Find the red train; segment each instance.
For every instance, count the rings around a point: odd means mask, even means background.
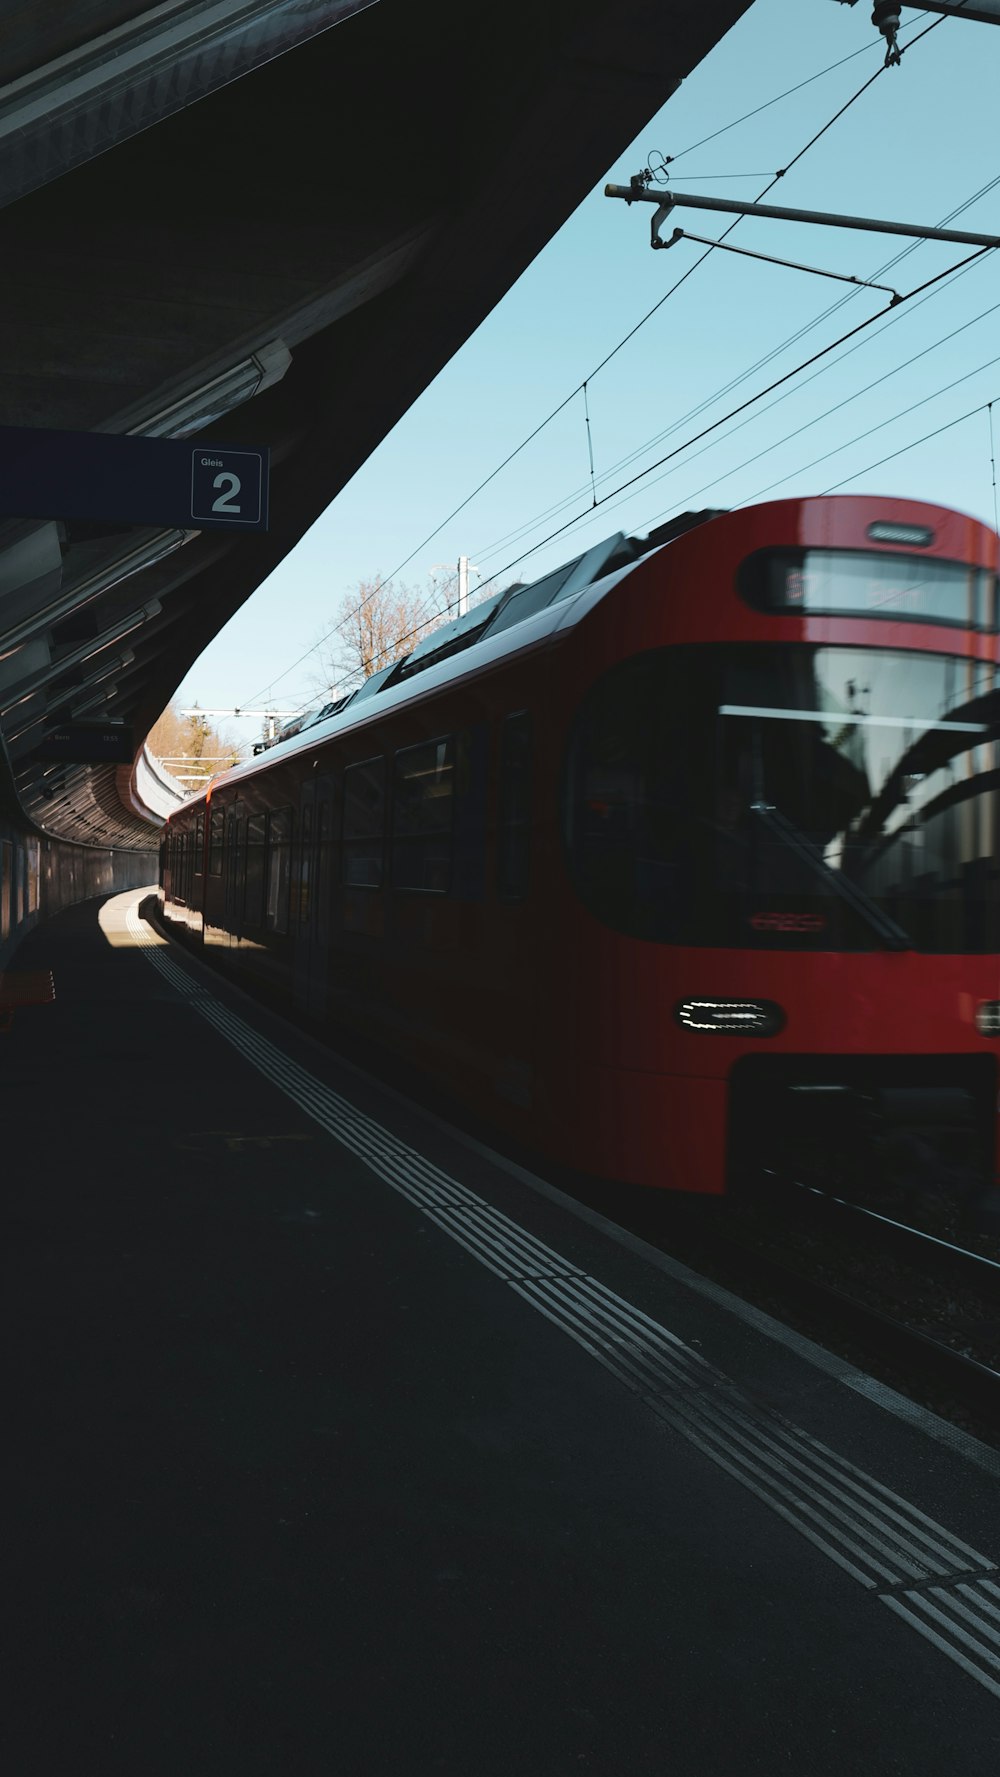
[[[472,609],[292,737],[220,778],[170,819],[161,851],[163,912],[248,984],[258,983],[314,1023],[366,1036],[531,1148],[577,1169],[638,1184],[720,1194],[753,1166],[794,1167],[870,1186],[934,1170],[973,1194],[997,1190],[1000,1029],[1000,661],[996,533],[958,512],[889,498],[829,497],[686,515],[643,540],[617,536],[541,579]]]

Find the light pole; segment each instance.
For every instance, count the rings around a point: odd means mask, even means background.
[[[463,555],[458,558],[457,570],[458,586],[458,610],[457,615],[461,617],[468,613],[469,606],[469,573],[480,574],[480,570],[475,565],[471,564],[468,556]],[[450,568],[451,564],[435,563],[432,569]],[[451,609],[449,604],[449,615]]]

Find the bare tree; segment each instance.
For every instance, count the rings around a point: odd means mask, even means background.
[[[447,577],[432,577],[423,589],[382,579],[377,573],[344,596],[335,629],[319,649],[320,671],[312,676],[316,690],[328,696],[376,672],[412,651],[416,644],[453,615],[448,603],[457,596]]]
[[[410,653],[426,636],[458,615],[458,572],[447,570],[430,575],[423,589],[383,580],[378,573],[362,582],[342,599],[340,615],[331,633],[319,639],[316,648],[320,666],[309,681],[321,703],[343,694],[392,662]],[[490,581],[471,592],[470,608],[493,598],[500,589]]]

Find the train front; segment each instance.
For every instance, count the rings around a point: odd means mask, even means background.
[[[588,1137],[591,1167],[637,1182],[718,1193],[765,1168],[890,1203],[915,1192],[950,1192],[982,1213],[996,1187],[1000,1034],[1000,697],[996,534],[977,522],[940,508],[868,497],[788,501],[716,518],[647,558],[581,629],[578,648],[586,689],[573,725],[563,785],[564,849],[574,893],[589,915],[588,999],[575,984],[588,1051],[579,1071],[602,1110]],[[593,678],[594,648],[614,662]]]

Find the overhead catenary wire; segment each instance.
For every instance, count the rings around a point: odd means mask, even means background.
[[[798,345],[799,339],[803,339],[832,315],[836,315],[848,302],[853,302],[861,291],[851,290],[830,304],[817,315],[766,352],[745,370],[729,380],[710,395],[673,421],[660,432],[619,458],[597,477],[599,484],[604,482],[636,460],[649,450],[655,450],[655,446],[690,423],[706,410],[742,384],[759,370],[763,370],[792,345]],[[577,499],[581,499],[586,489],[584,485],[573,489],[530,519],[521,522],[489,544],[480,544],[476,549],[476,554],[487,556],[527,535],[556,514],[563,511]],[[977,203],[990,192],[1000,185],[1000,173],[970,196],[939,220],[942,228]],[[873,271],[877,278],[899,265],[913,252],[918,252],[925,242],[912,242],[908,247],[902,247],[902,251],[894,255]],[[901,315],[891,316],[879,330],[879,335],[904,317],[901,310]],[[954,273],[954,281],[965,275],[968,270],[975,270],[975,267],[964,267]],[[825,364],[815,375],[826,375],[826,371],[835,368],[835,364]],[[768,412],[780,402],[787,399],[787,394],[778,397],[778,402],[771,402],[764,412]],[[947,288],[946,282],[923,300],[930,300],[940,292],[941,288]],[[849,357],[854,350],[860,350],[860,347],[851,347],[851,352],[845,352],[844,357]],[[868,341],[861,341],[861,345],[867,345]],[[912,307],[921,307],[921,303]],[[908,313],[913,313],[913,309],[909,309]]]
[[[961,415],[917,439],[910,442],[852,475],[822,490],[824,495],[831,493],[855,480],[912,449],[937,437],[981,412],[991,411],[993,402],[980,404]],[[900,418],[922,406],[964,381],[968,380],[968,376],[978,374],[1000,361],[1000,353],[996,357],[977,367],[975,371],[955,380],[933,394],[894,415],[889,419],[872,428],[822,457],[815,459],[813,464],[805,465],[807,469],[833,455],[838,454],[839,450],[846,449]],[[402,642],[416,637],[433,620],[429,620],[396,638],[390,646],[395,649]],[[761,493],[770,491],[770,487],[779,486],[781,482],[774,482],[768,488],[759,490],[747,500],[739,502],[740,507],[760,497]],[[374,665],[386,654],[390,652],[391,648],[387,647],[374,656],[367,664]],[[500,572],[506,572],[524,557],[518,557]],[[795,474],[802,473],[801,468],[791,472],[781,480],[792,479]],[[591,514],[587,513],[580,516],[584,519],[590,518]],[[994,478],[994,497],[996,503],[996,483]],[[995,502],[995,528],[996,526],[996,504]],[[656,519],[650,519],[649,524],[653,523]]]
[[[754,494],[739,502],[738,507],[749,504],[785,481],[792,479],[806,469],[813,467],[870,436],[931,401],[938,398],[963,382],[1000,362],[1000,353],[997,356],[976,367],[973,371],[969,372],[907,407],[835,448],[805,465],[801,465],[776,481],[761,489],[756,490]],[[989,412],[990,422],[991,466],[993,473],[994,512],[996,527],[997,496],[995,472],[995,461],[993,455],[992,416],[992,402],[985,404],[981,404],[918,439],[910,441],[905,445],[851,476],[823,490],[824,494],[832,492],[864,474],[938,436],[980,412]],[[415,638],[438,620],[433,617],[425,620],[408,631],[397,637],[385,648],[381,650],[365,664],[370,667],[375,668],[383,657],[404,642]],[[678,507],[674,506],[652,516],[646,523],[647,528]],[[586,523],[593,517],[592,510],[579,515],[572,523]],[[523,555],[511,561],[501,573],[505,573],[519,561],[525,559]],[[703,489],[699,489],[680,504],[685,505]],[[729,473],[735,473],[746,464],[742,464]],[[356,669],[359,674],[363,669]],[[534,553],[530,550],[524,554]],[[753,458],[747,461],[758,460]],[[492,578],[501,577],[497,575]]]
[[[651,465],[595,502],[597,507],[603,507],[642,480],[650,473],[672,457],[684,451],[692,443],[696,442],[757,401],[802,370],[834,350],[840,345],[871,325],[890,310],[887,307],[859,324],[837,340],[832,342],[772,383],[725,416],[713,422],[694,437],[678,446],[655,464]],[[792,471],[780,480],[790,480],[795,474],[802,473],[804,468],[812,467],[856,443],[871,435],[876,431],[913,411],[966,380],[972,375],[978,374],[1000,361],[1000,354],[974,370],[954,380],[943,388],[913,404],[880,424],[865,431],[846,443],[816,459],[811,463]],[[541,540],[507,562],[504,567],[482,581],[480,591],[493,581],[501,578],[522,561],[575,526],[590,519],[594,510],[593,506],[586,511],[579,513],[562,525],[558,527]],[[438,620],[433,617],[425,620],[408,631],[393,639],[392,643],[380,650],[366,662],[367,666],[374,667],[403,642],[415,638]],[[946,268],[918,286],[912,291],[901,297],[900,302],[904,303],[955,272],[978,259],[991,250],[987,249],[980,249],[955,267]],[[759,490],[750,498],[755,499],[772,487],[780,485],[779,481],[770,484],[768,488]],[[956,334],[966,327],[975,323],[966,323],[963,327],[955,330]],[[915,356],[926,356],[926,351]],[[993,310],[983,312],[987,315]],[[982,315],[975,319],[983,319]],[[891,460],[886,457],[883,461]]]
[[[844,443],[834,447],[808,462],[801,465],[739,502],[740,506],[749,504],[788,480],[817,466],[910,414],[999,363],[1000,357],[999,353],[993,357],[887,418],[878,422]]]
[[[865,385],[859,390],[819,415],[814,416],[795,431],[785,435],[781,441],[782,444],[789,442],[794,438],[815,425],[820,423],[855,400],[860,398],[902,370],[907,368],[919,359],[927,355],[980,321],[988,317],[1000,308],[1000,303],[992,306],[961,326],[904,362]],[[648,529],[675,512],[686,508],[695,500],[708,489],[718,486],[719,474],[712,476],[698,487],[688,491],[682,499],[673,502],[668,506],[653,514],[643,521],[642,528]],[[774,482],[770,483],[764,488],[758,489],[754,494],[739,501],[738,505],[743,506],[750,503],[786,480],[792,479],[826,458],[820,457],[807,464],[800,464],[787,475]],[[736,475],[754,463],[772,454],[775,448],[775,444],[769,444],[739,463],[728,468],[723,472],[726,478]],[[680,469],[688,467],[689,463],[695,460],[707,450],[714,448],[714,444],[705,446],[701,452],[695,452],[692,458],[687,459],[666,472],[667,476],[674,474]],[[870,435],[869,432],[863,432],[826,455],[834,455],[840,450],[846,449],[866,436]],[[906,412],[913,411],[913,407],[902,410],[891,418],[895,419],[902,417]],[[978,371],[969,374],[976,374],[989,366],[995,360],[990,360],[985,364],[978,367]],[[587,513],[581,516],[580,522],[584,524],[591,514]],[[938,395],[956,384],[952,383],[942,390],[936,391]],[[778,402],[773,402],[764,412],[768,411]],[[752,423],[748,418],[743,424]],[[783,395],[779,396],[778,400],[784,399]],[[913,406],[918,406],[923,403],[917,403]],[[965,380],[960,378],[955,381]],[[814,379],[806,379],[807,382]],[[926,399],[935,398],[931,396]]]
[[[784,100],[796,94],[815,82],[861,56],[865,56],[882,47],[874,38],[858,49],[779,94],[669,157],[664,157],[664,164],[671,164],[722,136],[743,123],[751,120]],[[914,29],[920,21],[911,19],[903,29]]]
[[[885,309],[878,311],[824,347],[743,402],[659,459],[624,482],[598,501],[598,505],[603,505],[643,479],[670,459],[728,421],[869,326],[888,312],[888,304]],[[503,573],[565,531],[576,520],[570,520],[530,549],[523,552],[498,573]],[[905,302],[956,270],[958,267],[948,267],[901,297],[901,301]],[[959,264],[968,263],[992,249],[978,250]],[[499,576],[495,573],[481,583],[485,585]]]
[[[988,403],[988,419],[993,502],[994,518],[994,529],[1000,532],[1000,521],[998,515],[997,481],[993,429],[993,400]]]
[[[973,376],[981,374],[985,370],[1000,362],[1000,354],[958,378],[954,379],[949,383],[907,407],[900,410],[889,418],[859,434],[850,440],[804,465],[800,465],[794,470],[763,488],[756,490],[754,494],[747,499],[739,502],[739,506],[748,504],[753,500],[759,499],[763,494],[769,492],[775,487],[779,486],[785,481],[792,479],[797,475],[814,466],[845,450],[850,448],[855,444],[872,435],[885,426],[893,423],[918,409],[922,406],[948,392]],[[483,583],[484,586],[489,584],[491,580],[501,578],[515,566],[559,535],[582,524],[587,524],[593,518],[593,506],[586,511],[578,514],[565,525],[561,526],[555,531],[551,532],[546,538],[506,563],[504,568],[500,570]],[[377,664],[392,648],[398,647],[400,643],[415,637],[428,627],[435,619],[429,619],[400,636],[396,638],[390,646],[382,650],[367,663],[370,666]],[[689,504],[691,499],[695,497],[707,487],[713,485],[717,477],[705,484],[678,504],[676,503],[662,512],[655,515],[646,522],[646,528],[654,524],[657,520],[666,516],[668,512],[671,512]],[[727,473],[732,474],[736,473],[750,462],[758,460],[760,456],[770,454],[771,446],[754,457],[747,459],[744,464],[738,465]],[[621,490],[616,489],[613,493],[598,501],[597,505],[602,507],[613,499]],[[891,460],[893,456],[901,454],[912,446],[908,445],[899,450],[880,460],[880,463]],[[918,357],[925,356],[930,351],[936,349],[938,344],[944,342],[935,342],[934,346],[927,348],[925,352],[914,355]],[[969,410],[971,412],[985,411],[985,407]],[[875,383],[868,386],[875,386],[884,379],[875,379]],[[927,435],[927,437],[933,437],[938,435],[937,431]],[[994,500],[996,504],[996,487],[994,478]],[[948,430],[948,425],[937,430]],[[881,465],[877,463],[869,467],[877,467]],[[866,389],[858,392],[860,394],[867,392]],[[965,329],[955,329],[956,333]],[[914,443],[919,443],[926,440],[918,440]],[[991,451],[992,449],[992,430],[991,432]],[[642,475],[634,479],[642,479]],[[854,476],[849,479],[855,479],[858,477]],[[868,323],[861,323],[862,327]],[[846,402],[837,405],[846,405]],[[823,492],[833,491],[828,489]],[[984,318],[980,316],[975,319]],[[968,415],[959,417],[970,417]],[[865,473],[864,470],[858,473]],[[807,429],[804,427],[799,430]],[[994,311],[985,311],[989,313]],[[891,372],[886,374],[895,374]]]
[[[598,506],[602,507],[634,485],[673,456],[684,450],[692,443],[696,442],[784,382],[870,325],[888,310],[884,309],[866,319],[848,332],[813,354],[800,365],[789,371],[725,416],[713,422],[694,437],[677,446],[663,458],[616,488],[597,502]],[[522,561],[592,515],[593,508],[578,514],[555,529],[539,542],[526,549],[506,563],[504,567],[482,580],[480,590],[495,580],[501,578]],[[392,643],[371,658],[366,664],[373,665],[401,643],[421,633],[435,619],[428,619],[394,639]],[[908,296],[916,295],[957,268],[947,268],[901,298],[902,302],[908,300]],[[970,261],[991,249],[979,249],[977,253],[969,256]],[[1000,361],[999,357],[989,363]],[[961,377],[955,381],[967,380]],[[989,366],[979,366],[980,370]]]
[[[532,430],[388,575],[380,578],[380,584],[390,583],[506,468],[511,464],[620,352],[699,268],[715,249],[711,246],[694,262],[582,380]],[[885,70],[881,67],[837,112],[827,125],[823,126],[783,169],[775,175],[758,195],[757,202],[767,195],[777,183]],[[345,627],[370,601],[374,594],[370,595],[325,631],[275,682],[280,683]],[[723,234],[723,240],[744,220],[738,216]],[[256,692],[246,702],[254,702],[260,694]]]
[[[672,459],[785,383],[887,314],[892,305],[888,305],[827,345],[722,416],[598,500],[597,505],[603,506]],[[507,564],[508,568],[544,546],[588,514],[582,512]],[[958,269],[951,266],[900,298],[904,303]],[[959,265],[968,264],[992,249],[979,249]],[[494,575],[483,581],[484,585],[498,576]]]
[[[590,479],[593,502],[593,506],[597,505],[592,434],[587,393],[587,384],[585,381],[583,386],[586,432],[589,459]]]
[[[532,442],[559,414],[563,412],[576,397],[585,391],[586,384],[604,369],[699,268],[711,254],[719,243],[713,243],[675,282],[622,338],[614,346],[588,374],[581,383],[577,384],[557,406],[518,444],[488,476],[484,478],[472,492],[415,547],[392,571],[389,575],[380,578],[380,583],[385,584],[391,581],[418,555],[426,548],[428,544],[496,478]],[[774,187],[846,113],[864,94],[885,71],[885,66],[881,65],[838,109],[834,114],[803,146],[784,167],[780,168],[754,201],[761,202]],[[279,683],[287,677],[328,642],[333,636],[341,631],[361,611],[375,594],[371,594],[327,629],[321,637],[308,648],[278,678],[274,683]],[[575,520],[566,525],[562,525],[530,550],[524,551],[515,560],[514,565],[568,529]],[[904,46],[904,52],[907,51],[945,20],[943,15],[921,31]],[[829,72],[854,58],[865,51],[855,51],[851,55],[832,65],[821,73]],[[725,240],[732,231],[741,224],[742,217],[736,217],[730,227],[724,231],[721,239]],[[780,97],[786,97],[820,76],[812,76]],[[632,480],[640,480],[645,473],[649,473],[661,465],[657,462]],[[596,506],[604,505],[606,499],[611,499],[619,490],[613,490],[612,494],[595,501]],[[810,363],[832,348],[828,347],[805,362]],[[861,329],[857,328],[843,336],[844,341]],[[501,569],[489,579],[497,578],[508,569]],[[245,700],[249,703],[255,701],[259,693],[255,693],[253,697]],[[776,387],[786,379],[782,378],[770,387]],[[716,424],[725,423],[725,418],[734,417],[730,414]],[[734,414],[740,412],[742,408],[733,409]],[[865,50],[878,46],[866,45]],[[867,321],[860,326],[868,326]],[[777,103],[777,99],[768,103]],[[842,300],[851,300],[849,296]],[[843,339],[834,344],[843,343]],[[421,628],[428,627],[424,623]],[[746,116],[751,116],[756,113],[751,113]],[[909,247],[906,251],[914,250]],[[684,149],[683,153],[690,152]],[[490,582],[485,580],[484,585]],[[754,396],[751,400],[759,398]]]
[[[990,403],[979,403],[974,407],[918,439],[912,440],[904,446],[822,490],[823,495],[831,493],[868,473],[912,449],[930,441],[986,410]]]
[[[618,495],[631,488],[648,474],[692,443],[697,441],[751,404],[790,377],[796,375],[796,370],[791,370],[756,396],[752,396],[737,408],[705,428],[693,438],[678,446],[657,462],[621,484],[610,493],[597,500],[592,507],[585,512],[577,514],[550,532],[543,538],[507,562],[504,568],[496,571],[481,582],[480,589],[500,578],[521,562],[591,515],[596,508],[602,507]],[[841,344],[888,310],[884,309],[852,329],[845,335],[805,361],[804,365],[795,368],[804,368],[815,361],[817,357]],[[418,634],[429,625],[426,621],[393,640],[392,648]],[[379,660],[390,649],[386,648],[365,663],[370,665]]]
[[[744,218],[738,216],[723,234],[719,242],[712,242],[706,251],[676,281],[564,399],[492,473],[443,521],[438,530],[442,529],[494,479],[575,397],[586,390],[587,386],[636,335],[739,224]],[[754,201],[761,202],[776,185],[869,88],[885,69],[881,66],[807,142],[786,165],[773,175]],[[388,578],[399,572],[438,534],[437,529],[401,563]]]
[[[834,414],[861,398],[885,382],[930,354],[990,316],[1000,311],[1000,302],[990,306],[968,321],[963,323],[909,358],[864,385],[821,413],[814,415],[795,430],[784,434],[780,442],[783,446],[806,431],[830,418]],[[726,469],[724,473],[727,478],[740,473],[746,468],[772,454],[776,447],[774,443],[769,443],[741,462]],[[708,488],[716,486],[720,477],[716,474],[698,488],[691,491],[685,498],[683,505],[696,498]],[[714,444],[706,445],[702,451],[697,452],[673,469],[667,471],[668,476],[686,467],[706,451],[716,447],[714,445],[724,440],[717,440]],[[653,516],[647,523],[654,524],[664,516],[667,510],[674,510],[673,506]],[[768,412],[786,397],[782,394],[763,411]],[[795,392],[799,391],[823,371],[816,371],[813,378],[807,378]],[[770,483],[768,488],[760,490],[752,498],[759,497],[760,493],[770,491],[770,487],[780,485],[780,482]],[[793,474],[802,472],[815,464],[805,464],[798,467]],[[758,416],[754,415],[742,422],[742,426],[749,424]],[[733,436],[742,427],[736,427],[727,437]],[[858,346],[852,347],[851,351],[857,350],[866,342],[862,341]],[[750,501],[744,500],[738,503],[743,506]],[[842,358],[835,363],[842,364]],[[849,448],[845,445],[837,448]],[[816,462],[824,460],[820,457]],[[988,367],[984,365],[980,369]]]
[[[597,479],[599,485],[688,424],[802,339],[858,296],[859,291],[852,290],[834,302],[761,356],[754,363],[643,443],[612,463]],[[586,486],[576,487],[551,505],[489,543],[477,546],[475,553],[482,559],[523,537],[584,496]],[[1000,173],[940,219],[940,226],[945,226],[1000,185]],[[916,240],[875,269],[874,276],[878,277],[893,269],[925,243]],[[877,337],[913,311],[900,309],[898,314],[887,318]],[[982,262],[977,260],[975,264],[962,266],[955,270],[952,281],[957,281]],[[767,412],[795,391],[788,390],[762,411]],[[824,364],[814,375],[823,375],[843,359]],[[946,280],[923,301],[931,299],[948,286]],[[871,341],[866,340],[844,353],[845,358]]]
[[[743,429],[756,423],[785,401],[799,394],[814,381],[834,370],[839,370],[849,356],[881,340],[886,330],[906,317],[902,305],[897,305],[897,312],[892,314],[891,305],[874,316],[875,331],[867,333],[839,355],[824,359],[810,375],[785,388],[764,406],[749,412],[720,437],[716,437],[656,479],[663,480],[686,468],[700,457],[732,438]],[[921,357],[947,343],[949,339],[992,312],[988,309],[953,331],[933,342],[931,346],[867,384],[824,413],[807,421],[795,431],[784,435],[780,442],[784,443],[843,406],[862,396],[884,379],[907,367]],[[485,558],[504,546],[509,546],[539,527],[539,523],[578,502],[586,492],[586,487],[580,487],[544,514],[505,536],[492,545],[478,549],[476,553]],[[739,464],[723,472],[726,476],[737,473],[749,464],[771,453],[776,447],[774,443],[769,443]],[[598,477],[598,486],[610,479],[612,475],[641,455],[641,451],[631,454]],[[946,278],[941,285],[930,291],[913,303],[914,310],[932,299],[950,285]],[[954,282],[976,269],[977,261],[956,271],[950,282]],[[688,497],[693,498],[719,481],[717,473]],[[674,424],[663,436],[670,435],[679,428]],[[886,323],[882,328],[876,326],[880,319]],[[700,406],[695,413],[705,410]],[[746,381],[745,376],[736,381]]]

